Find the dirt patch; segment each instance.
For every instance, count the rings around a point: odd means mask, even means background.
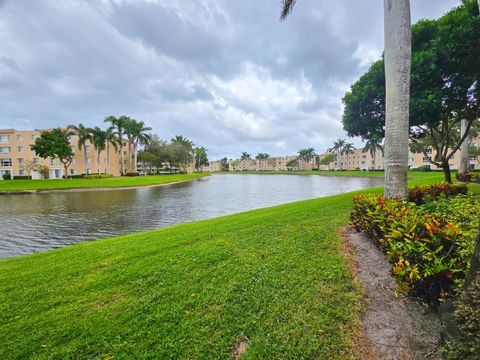
[[[236,344],[233,350],[233,354],[235,359],[237,360],[243,354],[247,351],[248,345],[248,340],[246,337],[242,337],[238,339]]]
[[[375,247],[367,237],[350,229],[344,233],[346,240],[346,248],[354,260],[354,264],[351,269],[363,288],[366,302],[361,325],[362,334],[354,342],[357,352],[363,354],[362,359],[428,359],[442,359],[438,346],[441,334],[441,324],[438,316],[424,305],[408,298],[398,292],[398,287],[389,271],[391,267],[385,255]]]

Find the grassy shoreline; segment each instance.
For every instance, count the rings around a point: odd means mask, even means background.
[[[127,188],[160,185],[186,181],[196,179],[210,175],[210,173],[195,173],[191,174],[175,174],[148,176],[126,177],[128,176],[102,179],[61,179],[39,180],[14,180],[0,181],[0,193],[39,191],[64,190],[73,189],[91,189],[114,188]]]
[[[70,246],[65,248],[16,258],[0,260],[0,358],[105,358],[111,356],[118,358],[178,357],[185,358],[229,358],[236,343],[248,338],[248,348],[245,358],[349,358],[353,357],[351,339],[355,337],[361,306],[361,292],[349,271],[347,261],[340,250],[341,240],[340,231],[349,221],[352,192],[328,197],[298,202],[192,223]],[[427,184],[441,180],[441,176],[413,179],[412,184]],[[354,193],[381,192],[382,188],[378,187]]]

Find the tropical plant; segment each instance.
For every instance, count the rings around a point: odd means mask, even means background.
[[[203,147],[198,147],[194,149],[195,157],[195,168],[198,172],[200,170],[202,166],[210,164],[209,163],[207,154],[207,150]]]
[[[189,153],[193,154],[193,150],[195,145],[192,141],[187,138],[182,136],[183,135],[176,135],[175,137],[171,139],[172,144],[173,143],[177,143],[183,146],[187,149]]]
[[[298,159],[308,164],[311,160],[316,158],[315,148],[302,148],[297,152],[298,156]],[[315,163],[314,166],[315,168]]]
[[[336,154],[331,153],[327,153],[320,161],[320,165],[328,165],[337,159],[337,158]]]
[[[121,174],[123,175],[125,174],[124,163],[123,140],[123,136],[125,133],[125,127],[130,119],[126,116],[123,115],[118,117],[113,116],[109,116],[104,119],[104,122],[109,122],[114,130],[116,135],[118,139],[119,148],[121,160],[120,164],[121,168]]]
[[[224,171],[228,170],[229,166],[229,162],[227,157],[225,157],[220,160],[222,168],[222,171]]]
[[[152,127],[147,127],[143,121],[136,121],[131,119],[129,130],[130,137],[133,148],[133,158],[134,166],[130,167],[134,169],[134,172],[137,172],[137,154],[139,145],[146,145],[151,140],[151,136],[148,132],[152,130]]]
[[[355,150],[353,143],[345,143],[340,152],[342,155],[346,155],[346,160],[347,164],[348,162],[349,155],[354,153],[354,148]]]
[[[242,152],[240,159],[241,160],[249,160],[251,159],[251,155],[250,154],[246,152]]]
[[[373,134],[366,142],[362,151],[365,153],[369,152],[371,155],[373,159],[375,159],[376,153],[379,149],[380,150],[383,157],[384,149],[382,143],[383,139],[377,134]]]
[[[78,139],[77,145],[80,152],[83,148],[84,158],[84,165],[86,166],[88,160],[87,155],[86,144],[88,140],[91,144],[92,137],[91,133],[92,129],[84,126],[81,122],[77,125],[68,125],[67,128],[68,132],[69,130],[69,135],[75,135]]]
[[[271,156],[267,153],[258,153],[255,157],[255,159],[260,160],[265,159],[269,159],[270,157]]]
[[[116,152],[118,150],[118,146],[120,142],[118,138],[115,133],[115,129],[111,126],[105,130],[106,149],[107,155],[107,173],[111,174],[110,155],[110,147],[111,145]]]
[[[101,170],[101,151],[105,150],[105,149],[107,145],[107,135],[106,131],[102,130],[97,126],[92,129],[92,142],[94,147],[97,152],[97,174],[100,174]]]
[[[333,152],[339,152],[342,150],[346,143],[346,140],[344,139],[339,139],[335,141],[334,142],[333,147],[328,150],[328,151]]]
[[[66,179],[68,175],[68,168],[72,162],[72,156],[74,155],[71,148],[69,140],[69,132],[60,128],[56,128],[51,131],[43,131],[40,136],[36,138],[34,144],[30,145],[30,148],[40,157],[46,159],[46,158],[57,159],[63,164],[65,173],[63,174]]]

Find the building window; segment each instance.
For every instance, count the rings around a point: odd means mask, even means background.
[[[89,152],[90,150],[90,146],[84,146],[84,150],[85,152]]]
[[[87,168],[86,170],[86,174],[91,174],[91,172],[92,172],[90,168]]]
[[[17,140],[19,141],[23,141],[23,135],[19,135],[21,134],[17,135]]]
[[[8,158],[2,158],[4,159],[0,159],[0,166],[12,166],[12,160]]]
[[[18,152],[23,152],[23,146],[18,146],[17,149]]]
[[[71,158],[71,160],[70,158],[71,164],[75,164],[76,163],[76,159],[75,158]]]
[[[34,164],[38,164],[39,162],[39,158],[35,157],[32,159],[32,160]]]
[[[477,160],[477,157],[476,156],[472,156],[468,159],[471,161],[473,161]]]
[[[73,154],[75,151],[75,147],[71,146],[73,147],[70,147],[70,148]]]
[[[9,137],[10,139],[9,135],[0,135],[0,142],[3,143],[9,142]]]
[[[25,170],[21,170],[23,169],[19,170],[19,176],[25,176]]]
[[[90,164],[91,162],[91,158],[86,158],[86,163]]]
[[[20,164],[24,164],[25,162],[24,158],[18,158],[19,165]]]
[[[0,154],[9,154],[10,152],[10,147],[0,147]]]
[[[70,169],[70,175],[75,175],[76,174],[76,170],[74,169]]]
[[[34,142],[38,137],[38,135],[34,134],[32,134],[31,137]]]
[[[423,157],[423,162],[430,162],[430,158],[428,157]]]
[[[432,153],[432,149],[426,149],[425,152],[427,154],[431,154]]]

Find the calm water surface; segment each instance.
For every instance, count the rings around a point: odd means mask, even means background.
[[[300,200],[315,198],[382,185],[383,178],[363,178],[295,175],[215,175],[190,182],[161,187],[140,189],[93,192],[82,192],[21,195],[0,195],[0,257],[14,256],[56,248],[85,241],[157,228],[179,223],[211,218],[223,215]]]

